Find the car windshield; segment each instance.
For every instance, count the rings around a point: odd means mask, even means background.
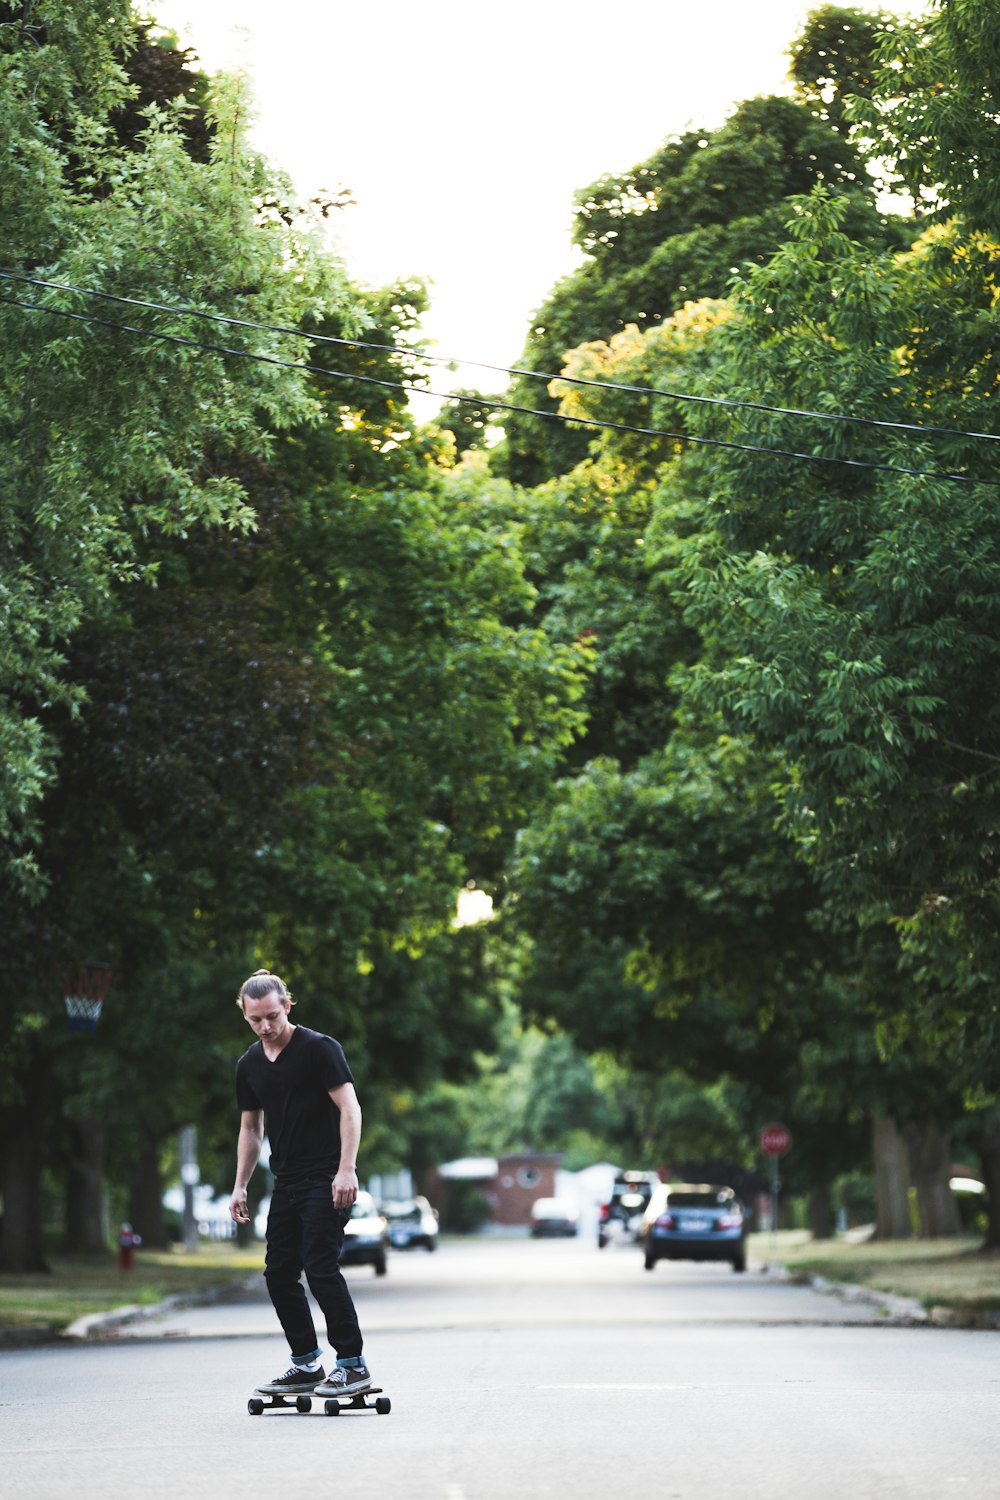
[[[359,1194],[358,1197],[351,1210],[351,1219],[365,1218],[373,1216],[376,1212],[375,1208],[374,1201],[368,1194]]]

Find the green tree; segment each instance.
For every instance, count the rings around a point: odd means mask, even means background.
[[[853,234],[881,245],[894,237],[892,227],[875,209],[863,159],[836,129],[798,100],[774,97],[745,101],[717,131],[687,130],[626,174],[604,177],[576,196],[573,238],[585,255],[583,264],[557,285],[534,318],[520,366],[539,375],[559,376],[568,352],[587,341],[609,339],[630,324],[651,328],[691,301],[724,295],[737,267],[764,261],[784,239],[789,200],[821,182],[843,197]],[[586,453],[589,436],[541,418],[511,413],[503,419],[508,438],[501,452],[509,477],[527,485],[572,468]],[[545,394],[544,381],[520,375],[511,386],[511,400],[518,405],[554,411],[556,401]]]
[[[483,449],[490,429],[499,427],[500,415],[496,405],[503,398],[487,395],[469,388],[458,388],[453,392],[455,399],[446,403],[430,425],[434,431],[450,435],[455,457],[460,458],[466,453]]]
[[[875,53],[875,87],[852,100],[849,113],[855,125],[854,136],[862,150],[870,150],[884,161],[888,181],[908,194],[917,212],[945,218],[957,213],[972,227],[1000,236],[1000,197],[998,191],[1000,153],[994,127],[1000,99],[1000,38],[992,8],[970,0],[950,0],[906,20],[897,20],[881,38]]]
[[[896,430],[849,422],[809,423],[789,412],[691,419],[696,431],[787,451],[810,452],[825,463],[727,452],[713,461],[713,514],[721,545],[705,550],[692,573],[691,590],[708,606],[704,618],[725,622],[723,658],[705,666],[736,724],[783,748],[795,770],[789,785],[789,821],[827,886],[869,923],[890,923],[899,935],[895,956],[909,984],[890,987],[882,1009],[881,1039],[902,1052],[928,1037],[968,1103],[995,1099],[997,1010],[988,977],[995,927],[994,776],[997,731],[981,686],[995,673],[992,620],[996,605],[992,389],[997,357],[986,323],[995,293],[996,247],[972,217],[928,230],[901,258],[878,257],[845,236],[838,204],[816,193],[800,206],[790,242],[765,268],[749,275],[719,349],[729,349],[728,396],[780,406],[869,416],[909,425]],[[983,210],[978,188],[967,195],[961,162],[944,198],[972,215]]]
[[[7,279],[0,308],[0,380],[2,384],[0,611],[0,829],[10,874],[25,886],[37,881],[31,845],[39,796],[54,774],[52,749],[38,717],[46,700],[79,701],[62,669],[65,643],[114,583],[139,576],[138,542],[148,533],[179,534],[206,523],[245,529],[253,519],[237,478],[219,474],[225,453],[265,453],[271,428],[305,418],[313,408],[297,372],[165,341],[203,336],[203,328],[182,315],[156,315],[79,294]],[[38,0],[0,13],[0,260],[8,272],[75,287],[288,325],[333,307],[352,317],[346,282],[338,262],[318,252],[318,234],[301,215],[291,224],[267,204],[291,198],[286,185],[244,143],[249,100],[244,81],[220,80],[206,104],[197,161],[189,132],[194,108],[183,93],[145,105],[140,127],[131,106],[140,93],[126,71],[138,35],[124,0]],[[290,337],[243,330],[237,340],[249,353],[298,359],[301,350]],[[141,336],[115,328],[127,322],[143,328]]]
[[[47,1087],[24,1099],[12,1073],[7,1162],[11,1183],[25,1179],[24,1208],[11,1216],[4,1253],[17,1258],[16,1230],[37,1239],[38,1153],[64,1163],[63,1141],[115,1135],[109,1159],[120,1178],[135,1181],[142,1217],[155,1222],[163,1137],[194,1118],[216,1157],[226,1149],[215,1122],[231,1117],[231,1061],[239,1044],[238,1017],[226,1000],[236,975],[262,959],[292,976],[313,1024],[336,1031],[375,1100],[470,1072],[476,1052],[490,1044],[494,1007],[483,971],[481,933],[452,931],[456,892],[469,875],[496,876],[526,803],[539,794],[578,720],[579,652],[553,644],[531,622],[532,596],[506,522],[490,518],[473,486],[449,488],[391,389],[369,382],[396,374],[405,357],[323,343],[314,362],[338,378],[310,377],[318,424],[300,423],[273,443],[271,462],[239,453],[215,455],[216,472],[238,483],[256,518],[252,531],[205,527],[188,537],[152,535],[136,558],[155,583],[120,583],[69,648],[67,672],[88,694],[82,712],[51,711],[45,729],[61,749],[60,780],[46,798],[39,867],[48,878],[42,902],[11,896],[19,918],[6,934],[5,959],[16,971],[36,957],[35,1006],[17,1044]],[[115,1000],[79,1078],[66,1090],[67,1046],[54,1030],[60,967],[97,933],[116,961]],[[377,341],[398,345],[412,323],[419,288],[391,288],[366,300]],[[385,1129],[371,1137],[376,1162],[392,1148]],[[17,1148],[29,1133],[40,1145],[32,1157]],[[323,330],[340,339],[345,329],[332,318]]]
[[[27,995],[0,1079],[4,1113],[5,1265],[40,1263],[39,1174],[43,1157],[65,1159],[60,1136],[81,1134],[112,1095],[113,1066],[82,1068],[61,1037],[58,1016],[66,968],[100,940],[114,952],[144,953],[151,979],[178,929],[177,834],[193,834],[190,863],[203,866],[221,790],[198,718],[222,683],[233,685],[231,658],[213,675],[205,639],[222,655],[247,637],[232,627],[234,600],[208,608],[205,594],[185,596],[176,619],[167,621],[140,591],[137,608],[151,634],[122,650],[123,622],[108,612],[123,585],[152,580],[160,563],[152,540],[184,537],[200,523],[240,533],[254,520],[231,455],[267,452],[274,425],[315,414],[301,378],[264,365],[197,355],[157,337],[203,335],[204,326],[175,316],[165,322],[66,291],[9,281],[3,317],[4,417],[0,738],[5,746],[0,825],[4,838],[4,950]],[[213,95],[170,46],[154,46],[123,4],[3,6],[0,34],[4,75],[4,265],[45,280],[289,322],[327,307],[358,324],[338,262],[318,251],[318,234],[290,202],[285,184],[245,148],[246,86],[220,79]],[[75,736],[85,725],[110,747],[96,768]],[[295,343],[249,336],[246,350],[295,357]],[[114,332],[115,322],[146,322],[146,338]],[[103,615],[102,644],[80,633]],[[80,713],[87,686],[101,701]],[[178,739],[165,756],[163,733],[168,725]],[[189,885],[183,917],[189,924],[194,903]],[[122,668],[112,687],[101,673]]]
[[[878,430],[828,423],[811,445],[833,465],[737,454],[713,458],[724,550],[705,556],[693,576],[696,596],[707,579],[714,621],[723,597],[740,603],[726,612],[726,654],[720,670],[708,665],[735,717],[768,741],[782,744],[799,769],[795,806],[803,839],[816,838],[831,872],[878,917],[933,918],[941,901],[975,909],[992,900],[992,728],[979,689],[994,668],[989,622],[995,600],[990,446],[979,438]],[[935,231],[899,261],[877,260],[839,235],[836,204],[814,200],[795,225],[796,238],[767,269],[750,277],[737,319],[721,335],[730,344],[735,397],[778,398],[797,407],[869,411],[927,428],[928,402],[941,425],[957,422],[987,433],[993,420],[984,392],[992,356],[975,333],[945,342],[944,327],[972,323],[992,290],[992,262],[980,237]],[[754,419],[750,441],[784,449],[805,448],[801,418],[773,415]],[[984,484],[915,477],[891,470],[949,468]],[[736,418],[714,416],[712,432],[732,436]],[[862,468],[837,470],[838,460],[861,461]]]
[[[480,934],[452,932],[455,895],[471,869],[496,874],[526,801],[537,795],[576,720],[575,654],[555,648],[534,627],[499,623],[519,591],[529,605],[516,554],[445,502],[432,469],[424,468],[422,490],[397,479],[384,494],[360,490],[288,497],[275,473],[247,464],[240,481],[257,503],[258,529],[243,537],[225,533],[157,547],[158,586],[124,588],[105,618],[78,632],[68,661],[89,696],[85,711],[58,724],[62,777],[45,802],[46,831],[39,857],[50,880],[42,904],[10,898],[20,917],[5,935],[5,960],[15,972],[49,932],[36,992],[51,997],[28,1017],[18,1046],[54,1084],[29,1103],[15,1087],[6,1134],[10,1179],[39,1167],[18,1150],[25,1132],[43,1142],[57,1134],[61,1043],[50,1044],[60,965],[96,933],[114,953],[119,1026],[101,1027],[110,1068],[71,1091],[79,1118],[113,1120],[147,1159],[167,1133],[191,1117],[230,1112],[229,1077],[237,1017],[221,998],[255,952],[290,973],[310,1004],[310,1023],[336,1030],[370,1089],[417,1087],[471,1070],[475,1051],[489,1045],[493,1012],[481,971]],[[174,1087],[173,1069],[182,1068],[188,1087]]]
[[[813,112],[846,135],[851,129],[850,112],[874,95],[877,67],[876,57],[884,37],[892,33],[897,23],[895,17],[880,9],[872,11],[834,5],[825,5],[810,14],[801,33],[789,50],[791,62],[790,71],[796,94]]]
[[[518,917],[537,938],[539,973],[530,983],[544,1013],[582,1028],[584,1045],[617,1045],[664,1059],[703,1045],[707,1063],[759,1087],[763,1069],[778,1079],[812,1140],[811,1165],[827,1174],[854,1163],[821,1158],[821,1134],[848,1120],[853,1151],[867,1114],[906,1125],[916,1162],[929,1157],[920,1142],[947,1131],[963,1111],[963,1090],[983,1088],[983,1067],[956,1077],[957,1052],[908,1033],[908,1046],[887,1059],[900,1015],[938,1016],[944,1028],[961,1012],[953,973],[949,1005],[945,975],[929,976],[915,1000],[898,968],[917,973],[913,944],[856,928],[856,890],[875,851],[854,822],[854,843],[834,851],[825,819],[844,783],[803,781],[798,752],[833,763],[842,752],[798,656],[809,620],[811,652],[827,663],[830,683],[851,681],[844,645],[858,622],[843,613],[850,548],[865,545],[872,526],[862,498],[882,471],[842,472],[833,464],[731,451],[678,458],[683,445],[609,433],[572,479],[596,496],[603,476],[615,484],[615,510],[621,514],[648,488],[639,575],[661,603],[659,662],[648,654],[656,627],[641,644],[639,659],[659,667],[666,753],[652,739],[632,770],[598,763],[564,786],[524,839],[513,877]],[[879,461],[876,428],[844,439],[841,424],[818,427],[826,442],[803,436],[804,417],[713,406],[713,396],[815,409],[886,409],[907,416],[898,359],[958,407],[964,359],[942,337],[949,316],[940,296],[977,298],[976,275],[987,257],[937,251],[933,286],[926,283],[930,240],[912,260],[880,257],[835,232],[839,204],[818,228],[815,194],[810,210],[799,206],[789,247],[752,280],[761,314],[750,334],[740,305],[701,328],[702,355],[660,376],[658,333],[632,333],[576,352],[568,372],[619,380],[637,423],[715,440]],[[679,700],[682,724],[713,722],[678,665],[702,651],[697,673],[723,685],[745,751],[777,755],[760,790],[766,810],[735,863],[740,876],[764,849],[782,851],[767,879],[776,911],[785,912],[786,890],[805,893],[807,903],[772,941],[756,887],[720,886],[733,907],[691,911],[677,896],[670,860],[680,857],[685,897],[703,888],[718,902],[717,861],[676,808],[677,784],[698,745],[672,728]],[[794,1013],[788,1052],[759,1036],[743,1060],[727,1056],[717,1010],[763,1034],[774,1023],[753,997],[767,994],[771,958],[782,974],[781,1014]],[[859,1087],[853,1100],[830,1088],[796,1086],[799,1048],[819,1041],[821,1056],[853,1056]],[[718,822],[707,825],[723,851],[738,847],[746,785],[736,787],[706,758],[701,777],[716,789]],[[611,513],[600,551],[582,550],[542,587],[553,598],[575,567],[580,599],[610,553]],[[566,412],[589,415],[608,394],[568,383],[558,387]],[[887,817],[888,783],[877,802],[858,794],[839,809],[844,821]],[[677,906],[664,911],[630,884],[654,869]],[[801,563],[795,592],[775,589],[775,577],[792,575],[786,558],[760,552],[776,535],[782,551]],[[823,898],[800,858],[813,854],[823,887],[834,888],[841,868],[854,889]],[[703,405],[636,393],[639,385],[709,397]],[[803,959],[811,948],[835,968],[834,990]],[[686,1007],[681,1025],[656,1030],[657,1007]],[[812,995],[836,1004],[841,1017],[832,1032]],[[869,699],[855,711],[858,734],[872,735]],[[702,993],[691,989],[687,962],[714,954],[699,971]],[[871,343],[871,321],[881,316],[893,332]],[[790,730],[804,711],[817,716],[800,739]],[[879,576],[882,615],[892,583],[887,569]],[[986,948],[964,973],[989,973]],[[607,638],[597,645],[593,680],[599,683]],[[698,625],[683,657],[669,653],[684,637]],[[918,290],[925,323],[910,323]],[[739,484],[719,490],[719,475],[740,475]],[[645,809],[650,831],[633,843]],[[935,647],[938,658],[951,655],[948,636]],[[970,458],[955,438],[948,457]],[[612,1005],[590,968],[621,1001]],[[703,567],[713,580],[709,597],[699,574]],[[833,329],[824,342],[815,338],[817,325]],[[652,822],[658,805],[673,815]],[[733,534],[747,551],[734,557]]]

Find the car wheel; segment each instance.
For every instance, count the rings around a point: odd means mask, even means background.
[[[599,1249],[605,1248],[607,1244],[607,1238],[604,1234],[598,1234],[597,1244]]]
[[[386,1275],[387,1271],[387,1263],[385,1253],[381,1252],[373,1262],[375,1274],[380,1277]]]
[[[732,1263],[734,1272],[741,1273],[746,1271],[746,1262],[745,1251],[741,1251],[734,1259]]]
[[[436,1243],[433,1239],[428,1239],[425,1244],[425,1247],[428,1252],[434,1252],[437,1247]]]
[[[655,1267],[657,1258],[648,1251],[645,1252],[644,1259],[644,1269],[651,1272]]]

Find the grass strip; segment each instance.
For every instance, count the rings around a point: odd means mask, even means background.
[[[80,1317],[109,1310],[127,1303],[152,1307],[170,1296],[193,1296],[240,1282],[263,1267],[263,1246],[241,1251],[226,1243],[209,1243],[193,1251],[138,1251],[132,1271],[121,1271],[114,1255],[80,1257],[50,1256],[50,1274],[0,1275],[0,1330],[63,1330]]]
[[[770,1260],[781,1263],[794,1273],[821,1276],[831,1281],[867,1286],[875,1290],[915,1299],[929,1311],[936,1307],[949,1307],[968,1312],[1000,1312],[1000,1252],[983,1252],[979,1236],[928,1241],[914,1240],[880,1241],[843,1239],[815,1241],[805,1232],[781,1231],[775,1236],[765,1232],[751,1237],[751,1252],[757,1263]]]

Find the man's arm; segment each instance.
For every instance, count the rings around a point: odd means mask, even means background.
[[[237,1224],[249,1224],[250,1218],[247,1197],[248,1184],[259,1159],[264,1133],[264,1123],[263,1110],[242,1111],[237,1147],[237,1164],[236,1179],[229,1206],[230,1215]]]
[[[334,1205],[339,1208],[349,1208],[356,1202],[358,1191],[357,1160],[361,1137],[362,1121],[361,1107],[352,1083],[345,1083],[329,1091],[330,1097],[340,1112],[340,1165],[332,1185]]]

